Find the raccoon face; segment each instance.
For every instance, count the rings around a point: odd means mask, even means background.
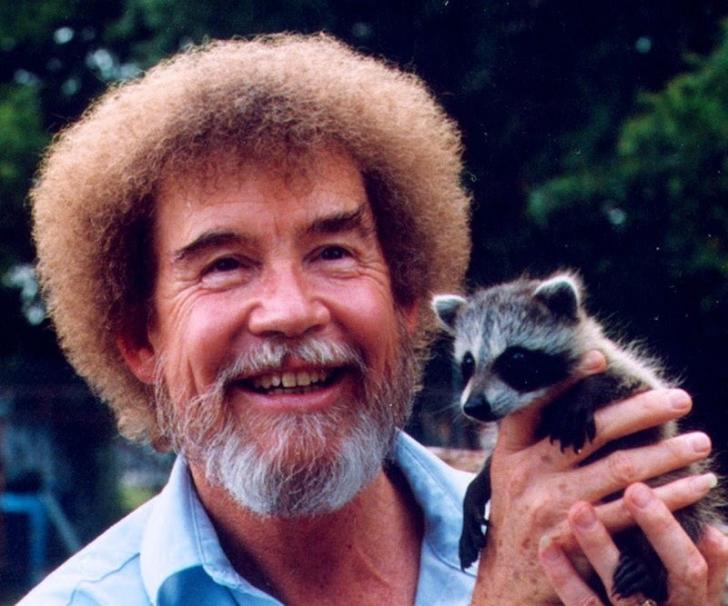
[[[460,402],[464,413],[481,421],[496,420],[527,406],[544,395],[549,387],[567,378],[571,373],[581,353],[578,336],[581,315],[578,284],[570,275],[559,275],[545,281],[521,280],[475,292],[468,299],[452,295],[434,297],[433,306],[442,324],[454,337],[454,357],[462,387]]]

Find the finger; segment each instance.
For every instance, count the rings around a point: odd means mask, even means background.
[[[728,538],[718,528],[707,526],[698,544],[698,548],[703,555],[708,566],[708,572],[707,605],[712,606],[718,606],[722,603],[722,599],[726,592],[726,578],[728,574]]]
[[[565,606],[603,606],[603,604],[578,574],[573,565],[562,549],[553,541],[546,537],[543,537],[539,546],[538,557],[545,574],[560,599]]]
[[[600,373],[606,370],[607,363],[604,354],[596,349],[585,353],[571,377],[552,388],[540,401],[507,416],[500,423],[498,445],[505,452],[518,452],[534,444],[535,433],[541,418],[541,409],[561,393],[580,380],[587,376]]]
[[[619,552],[605,527],[600,521],[593,507],[588,502],[580,501],[573,505],[569,510],[568,519],[569,526],[579,546],[606,587],[611,589],[613,572],[619,560]]]
[[[602,352],[598,350],[592,350],[585,353],[576,368],[571,378],[564,382],[563,386],[567,388],[585,377],[604,372],[607,368],[607,363],[606,358]]]
[[[618,606],[635,603],[632,598],[624,600],[613,594],[613,583],[614,573],[619,561],[620,553],[608,531],[599,519],[592,505],[584,501],[575,503],[569,510],[568,521],[571,530],[582,552],[591,566],[597,574],[610,597],[612,605]]]
[[[675,511],[697,502],[706,496],[717,484],[717,479],[713,472],[701,475],[685,477],[653,489],[654,494],[661,500],[670,511]],[[603,504],[597,505],[595,509],[600,522],[612,533],[617,532],[634,525],[634,521],[622,498]],[[565,549],[570,550],[575,546],[575,540],[568,526],[565,522],[559,528],[556,534]]]
[[[708,567],[705,559],[681,525],[661,500],[644,484],[638,483],[630,486],[625,492],[624,499],[625,505],[636,522],[642,530],[668,571],[670,597],[669,604],[685,606],[706,604]]]
[[[597,427],[597,433],[594,445],[594,450],[615,439],[623,437],[645,429],[658,426],[687,414],[692,409],[692,401],[688,393],[681,389],[653,389],[638,394],[596,411],[595,420]]]
[[[663,440],[658,443],[627,450],[618,450],[601,459],[573,471],[571,480],[581,489],[581,498],[592,502],[624,489],[631,484],[660,476],[672,471],[683,468],[708,456],[711,450],[710,438],[702,432],[692,432]]]

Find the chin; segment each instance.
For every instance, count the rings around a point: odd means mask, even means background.
[[[223,487],[240,506],[261,515],[291,518],[324,514],[343,508],[381,472],[383,462],[390,451],[395,431],[393,426],[386,431],[381,425],[364,418],[342,437],[341,425],[334,423],[325,428],[307,418],[295,417],[284,422],[285,428],[277,427],[273,434],[267,434],[266,440],[247,441],[237,432],[224,436],[209,450],[205,459],[206,476],[208,480]]]

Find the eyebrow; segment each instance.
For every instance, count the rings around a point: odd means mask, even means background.
[[[223,246],[246,243],[251,241],[251,239],[235,232],[229,231],[211,230],[202,233],[188,244],[175,251],[172,256],[174,263],[182,263],[202,253],[207,250]]]
[[[365,220],[367,205],[362,203],[355,210],[337,212],[316,219],[309,225],[299,231],[303,234],[308,235],[331,234],[341,233],[349,231],[357,231],[364,235],[370,234],[373,230]],[[178,249],[171,255],[175,264],[183,263],[208,250],[219,247],[233,245],[254,245],[256,239],[235,231],[213,229],[200,234],[193,241]]]
[[[303,230],[306,234],[312,235],[323,234],[334,234],[349,231],[357,231],[365,235],[371,233],[372,229],[365,220],[366,212],[367,208],[366,204],[360,204],[357,208],[351,211],[342,211],[314,220],[308,227]]]

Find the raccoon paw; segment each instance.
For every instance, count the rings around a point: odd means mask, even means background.
[[[570,447],[576,452],[580,451],[586,443],[592,441],[597,433],[592,409],[587,407],[574,407],[567,411],[563,411],[558,407],[550,406],[544,412],[541,423],[541,430],[552,442],[559,441],[562,452]]]
[[[612,594],[621,600],[640,593],[643,597],[662,603],[668,599],[666,571],[660,562],[652,562],[633,554],[622,552],[613,576]]]
[[[482,527],[483,525],[487,527],[487,519],[476,520],[472,519],[465,522],[462,531],[459,542],[459,556],[461,569],[465,570],[478,559],[481,550],[485,547],[487,539]]]
[[[486,541],[485,534],[480,526],[467,528],[464,525],[462,534],[460,536],[460,543],[458,546],[458,554],[460,557],[460,568],[464,570],[477,560],[482,550],[485,546]]]

